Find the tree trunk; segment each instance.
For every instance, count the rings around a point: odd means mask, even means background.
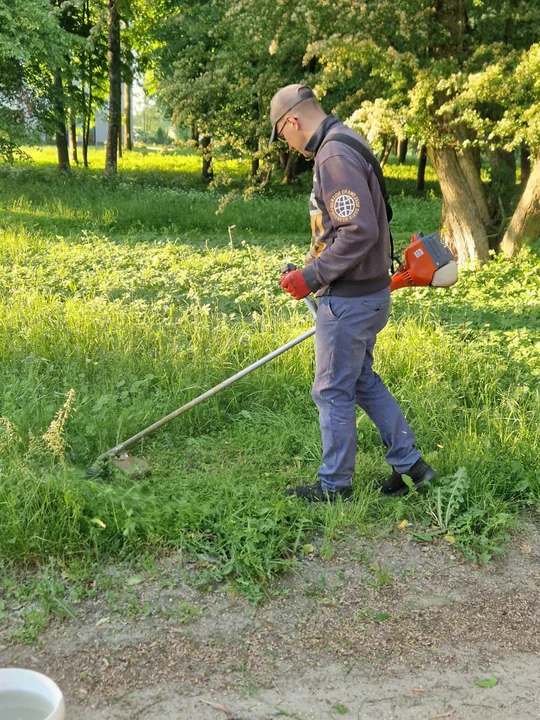
[[[82,145],[83,163],[83,167],[88,168],[88,150],[90,131],[90,115],[83,119],[83,141]]]
[[[76,98],[78,89],[76,84],[72,78],[71,82],[70,93],[72,104],[68,111],[69,121],[70,146],[71,154],[71,160],[75,165],[79,165],[77,143],[77,137],[76,116],[73,107],[73,100]]]
[[[487,228],[489,227],[489,212],[484,192],[473,154],[467,151],[459,152],[449,146],[441,148],[430,148],[428,152],[430,160],[438,176],[443,197],[443,223],[441,227],[441,235],[457,255],[459,263],[470,260],[489,261],[489,249]]]
[[[388,160],[391,151],[393,146],[394,142],[393,140],[390,140],[386,141],[384,149],[381,155],[380,164],[381,168],[383,168]]]
[[[124,148],[129,151],[133,150],[132,137],[133,133],[132,122],[132,94],[134,57],[132,49],[126,41],[124,64]],[[125,25],[126,29],[130,26],[126,19]]]
[[[506,151],[501,148],[497,148],[493,150],[488,149],[487,154],[490,165],[490,171],[491,178],[489,188],[489,194],[494,196],[501,200],[506,211],[509,211],[512,204],[512,200],[516,190],[516,161],[514,153]]]
[[[88,168],[88,150],[90,127],[90,122],[92,111],[93,102],[92,87],[92,65],[87,53],[87,51],[83,51],[81,55],[82,82],[81,93],[82,115],[82,145],[83,167]],[[89,0],[84,0],[82,8],[83,16],[83,24],[88,21],[90,13],[89,6]],[[88,92],[86,92],[86,84],[87,82]]]
[[[295,172],[295,162],[297,153],[293,151],[288,151],[287,157],[282,180],[282,184],[287,184],[293,180],[296,177]]]
[[[251,137],[246,140],[246,146],[248,150],[252,155],[251,160],[251,166],[250,177],[252,182],[255,182],[258,174],[260,164],[259,159],[256,155],[259,149],[259,143],[257,137]]]
[[[62,173],[70,170],[68,143],[68,138],[66,130],[65,108],[64,105],[62,76],[60,70],[56,70],[54,74],[54,107],[56,130],[56,142],[58,162],[58,171]]]
[[[262,188],[266,187],[270,181],[272,174],[272,168],[268,166],[260,172],[258,179],[258,185]]]
[[[198,147],[199,143],[198,139],[199,137],[197,122],[194,120],[191,124],[190,129],[190,140],[194,141],[196,147]]]
[[[210,182],[213,178],[212,160],[211,137],[209,136],[204,136],[201,141],[202,153],[202,179],[206,182]]]
[[[418,163],[417,180],[416,184],[416,188],[418,192],[424,191],[425,187],[425,172],[427,160],[427,150],[426,145],[422,145],[420,151]]]
[[[105,175],[112,175],[117,173],[117,166],[119,131],[121,121],[120,94],[121,90],[120,67],[120,25],[117,4],[117,0],[107,0],[108,55],[109,95],[109,110],[106,152]]]
[[[527,185],[530,176],[531,170],[531,165],[529,148],[526,144],[522,144],[520,150],[521,183],[522,192],[524,191]]]
[[[71,159],[74,164],[79,165],[77,147],[77,137],[76,124],[75,119],[70,110],[70,135],[71,155]]]
[[[525,189],[512,218],[501,244],[501,250],[508,257],[514,256],[522,245],[535,243],[540,238],[540,159],[537,159],[532,166],[531,173]]]
[[[512,213],[512,208],[515,203],[516,185],[516,164],[515,153],[506,151],[501,148],[487,149],[487,155],[490,165],[490,180],[487,190],[487,201],[493,229],[490,246],[496,248],[501,241],[508,218]]]
[[[303,155],[295,151],[289,151],[285,168],[282,180],[282,184],[287,184],[295,179],[301,173],[306,170],[308,166],[308,162]]]
[[[406,164],[407,153],[408,147],[408,140],[409,139],[406,138],[399,140],[398,154],[399,158],[399,164]]]
[[[459,262],[474,260],[487,263],[489,256],[490,213],[480,175],[480,153],[469,145],[475,134],[463,126],[455,126],[450,113],[442,112],[447,97],[442,93],[435,93],[436,99],[430,111],[431,117],[438,127],[441,141],[450,129],[462,150],[458,150],[450,144],[440,147],[432,146],[428,148],[429,159],[437,174],[443,198],[443,215],[441,225],[441,235],[456,254]],[[470,27],[467,16],[467,3],[462,0],[435,0],[431,5],[434,11],[433,19],[438,31],[433,40],[435,45],[429,49],[429,55],[436,60],[446,60],[450,58],[462,68],[470,52],[467,44]]]
[[[125,83],[125,115],[124,119],[125,127],[125,149],[129,151],[133,150],[132,139],[132,82]]]

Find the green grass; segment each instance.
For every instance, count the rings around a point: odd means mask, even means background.
[[[539,507],[540,261],[529,251],[511,263],[495,260],[483,269],[463,269],[459,284],[448,290],[420,289],[395,293],[392,320],[380,337],[377,367],[409,417],[425,457],[438,468],[442,481],[427,493],[392,501],[378,496],[375,481],[387,471],[376,431],[362,414],[358,416],[359,451],[355,482],[358,500],[348,507],[308,507],[283,496],[285,485],[315,478],[321,456],[317,414],[309,396],[313,372],[313,341],[308,341],[198,407],[133,449],[151,458],[152,478],[135,483],[118,473],[106,480],[86,480],[83,469],[99,454],[307,329],[312,323],[304,306],[287,299],[277,285],[282,260],[301,262],[309,240],[306,192],[302,184],[294,191],[273,187],[269,196],[234,198],[217,214],[223,195],[198,186],[198,157],[125,156],[119,178],[108,182],[97,171],[76,170],[71,177],[58,178],[49,151],[31,151],[40,163],[0,169],[0,523],[0,553],[5,562],[91,565],[182,547],[211,558],[201,570],[202,584],[229,578],[255,599],[274,573],[290,565],[315,532],[322,534],[326,548],[344,532],[381,532],[405,518],[432,540],[450,533],[469,558],[486,560],[498,549],[521,512]],[[422,199],[408,195],[416,168],[391,166],[397,245],[403,247],[412,232],[436,230],[441,206],[433,187]],[[72,389],[65,414],[58,415]],[[231,171],[245,172],[238,161]],[[90,162],[103,161],[98,152]]]
[[[229,240],[228,228],[233,226],[233,238],[280,249],[299,242],[304,253],[308,225],[306,209],[311,180],[309,173],[302,175],[297,185],[283,186],[276,181],[265,196],[256,195],[246,200],[237,189],[230,192],[209,192],[200,179],[200,157],[196,155],[163,155],[158,152],[125,153],[119,164],[121,175],[110,180],[103,179],[103,150],[90,150],[90,169],[74,168],[70,177],[59,178],[56,169],[56,157],[54,148],[26,150],[33,162],[19,164],[16,168],[0,167],[3,226],[11,228],[16,235],[38,234],[80,238],[82,232],[103,235],[115,242],[136,238],[137,243],[180,238],[182,243],[222,245],[224,239]],[[396,166],[387,168],[388,184],[396,209],[393,230],[397,245],[404,247],[411,233],[437,222],[440,206],[432,171],[428,169],[428,190],[420,197],[413,196],[411,187],[416,173],[415,166]],[[216,162],[216,172],[225,172],[238,183],[247,179],[247,163],[237,160]]]

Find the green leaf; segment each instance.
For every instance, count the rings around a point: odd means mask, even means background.
[[[144,578],[141,576],[135,575],[127,579],[126,584],[128,586],[132,586],[137,585],[143,582]]]
[[[345,706],[341,704],[337,703],[339,704],[334,705],[334,710],[340,714],[343,715],[348,713],[349,709]]]
[[[412,534],[412,537],[418,540],[420,540],[424,542],[432,542],[434,538],[434,536],[426,533],[424,533],[417,532]]]
[[[496,677],[495,676],[491,676],[491,677],[483,679],[477,680],[475,684],[480,687],[485,688],[491,688],[495,687],[498,683],[498,681]]]

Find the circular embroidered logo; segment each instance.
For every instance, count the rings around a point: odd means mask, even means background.
[[[353,192],[349,190],[342,190],[332,196],[330,203],[330,209],[331,213],[336,220],[342,221],[350,219],[356,216],[360,208],[360,202],[358,196]]]

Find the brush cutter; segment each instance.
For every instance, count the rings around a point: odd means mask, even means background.
[[[391,279],[391,291],[406,287],[420,286],[447,287],[454,285],[458,278],[457,264],[451,251],[442,241],[437,233],[433,233],[427,236],[419,233],[411,237],[411,244],[404,250],[404,259]]]
[[[86,472],[88,477],[98,477],[108,473],[109,463],[134,478],[141,478],[150,474],[150,467],[146,460],[131,456],[125,451],[135,443],[207,399],[314,335],[316,328],[312,328],[217,385],[135,435],[100,455]],[[392,277],[391,284],[391,291],[405,287],[420,286],[447,287],[453,285],[457,280],[457,265],[451,252],[442,242],[436,232],[425,237],[420,233],[411,237],[412,241],[404,254],[404,260]],[[313,298],[309,296],[303,299],[315,319],[317,307]],[[291,264],[282,267],[282,274],[293,270],[297,267]]]
[[[316,332],[314,327],[230,377],[145,429],[99,456],[91,467],[86,470],[87,477],[94,477],[101,476],[107,473],[107,468],[109,461],[114,466],[129,475],[136,478],[144,477],[150,473],[150,468],[146,460],[130,456],[126,451],[133,444],[204,401],[252,372],[312,336]],[[313,298],[310,296],[303,299],[315,319],[316,316],[316,304]]]

